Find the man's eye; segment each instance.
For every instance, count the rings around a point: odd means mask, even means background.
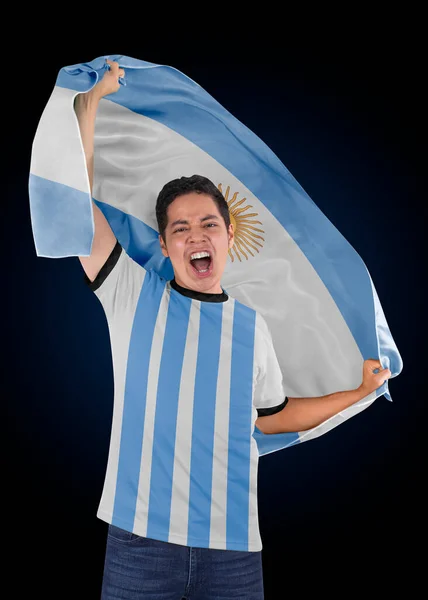
[[[182,232],[180,231],[185,231],[185,228],[181,227],[183,228],[177,228],[176,231],[175,229],[173,233]]]
[[[215,223],[209,223],[204,226],[208,227],[215,227],[218,225]]]

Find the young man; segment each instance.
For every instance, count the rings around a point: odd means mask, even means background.
[[[109,327],[114,371],[115,398],[108,466],[98,516],[109,524],[102,594],[103,599],[169,598],[214,599],[227,592],[228,597],[262,600],[263,596],[261,549],[257,508],[257,478],[258,450],[253,435],[255,424],[264,434],[309,430],[379,388],[391,373],[376,360],[365,360],[360,388],[316,398],[287,398],[269,330],[260,314],[229,297],[221,288],[221,279],[234,236],[226,201],[214,184],[203,176],[183,177],[163,186],[155,206],[163,255],[171,259],[175,277],[170,283],[135,263],[120,246],[101,211],[94,205],[95,233],[90,257],[79,257],[88,283],[103,305]],[[119,90],[118,78],[125,75],[117,63],[109,61],[110,69],[89,93],[77,96],[75,103],[92,191],[95,117],[100,98]]]

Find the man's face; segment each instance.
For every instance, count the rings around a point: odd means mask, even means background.
[[[168,223],[165,232],[165,242],[160,235],[160,242],[163,255],[170,258],[174,271],[176,282],[183,287],[205,293],[221,293],[221,280],[227,259],[228,251],[233,245],[233,228],[231,224],[228,230],[214,200],[208,195],[192,192],[176,198],[169,206],[167,212]]]

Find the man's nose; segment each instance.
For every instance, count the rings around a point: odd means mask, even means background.
[[[202,230],[191,230],[189,236],[189,240],[193,242],[197,242],[205,240],[207,236],[206,237],[206,232]]]

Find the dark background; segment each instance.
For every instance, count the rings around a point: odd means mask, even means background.
[[[166,35],[140,44],[77,42],[75,37],[38,48],[39,37],[16,69],[7,68],[8,87],[6,121],[8,155],[2,241],[7,276],[3,294],[6,301],[2,393],[11,415],[4,457],[7,476],[3,489],[8,504],[3,513],[8,537],[2,539],[9,559],[4,579],[13,585],[12,598],[27,598],[39,593],[45,600],[64,598],[97,599],[101,585],[107,525],[96,518],[107,458],[112,410],[113,386],[109,338],[102,306],[84,283],[78,258],[55,260],[36,257],[31,228],[27,186],[33,137],[60,68],[114,52],[177,68],[199,83],[275,152],[315,202],[365,261],[375,285],[389,326],[404,363],[403,373],[390,381],[391,404],[382,396],[367,410],[318,439],[261,458],[259,472],[259,508],[266,600],[286,598],[296,593],[303,598],[322,593],[333,595],[404,593],[407,598],[413,596],[423,573],[422,553],[426,528],[423,490],[424,391],[422,385],[426,352],[423,342],[425,264],[423,227],[426,223],[422,146],[424,116],[422,108],[423,60],[417,44],[403,44],[395,38],[350,47],[283,46],[281,37],[258,34],[250,45],[230,30],[223,42],[168,43]]]

